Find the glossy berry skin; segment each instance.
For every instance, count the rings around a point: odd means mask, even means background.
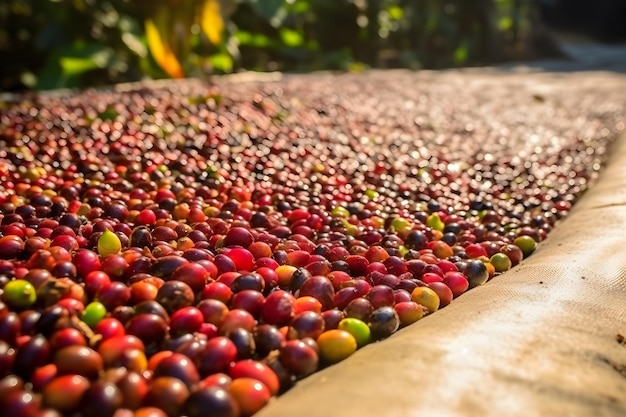
[[[426,287],[416,287],[412,293],[411,300],[425,307],[430,313],[434,312],[438,310],[440,306],[440,301],[439,297],[435,291],[430,288]]]
[[[309,338],[316,339],[325,329],[325,321],[321,314],[311,311],[305,311],[295,316],[290,322],[288,332],[288,338],[293,339],[301,339],[309,337]]]
[[[521,249],[524,258],[530,256],[535,250],[537,246],[537,242],[530,236],[525,235],[521,235],[516,238],[512,243]]]
[[[349,332],[354,337],[356,341],[359,348],[371,342],[371,332],[370,328],[366,323],[361,320],[354,318],[345,318],[340,321],[337,328]]]
[[[170,417],[179,415],[185,402],[190,394],[190,390],[184,382],[174,377],[162,376],[151,379],[149,384],[147,393],[143,401],[143,405],[156,407],[164,411]]]
[[[462,273],[466,276],[469,283],[469,287],[470,289],[481,285],[488,281],[489,275],[487,268],[483,262],[478,260],[469,261]]]
[[[254,333],[255,347],[256,355],[264,359],[270,352],[277,350],[285,343],[286,339],[285,332],[281,332],[277,327],[267,324],[260,324],[256,326]]]
[[[373,311],[368,320],[368,325],[370,329],[372,338],[376,340],[387,338],[399,328],[400,322],[398,314],[393,307],[388,306],[384,306]]]
[[[353,354],[357,349],[357,342],[353,335],[344,330],[336,329],[328,330],[320,335],[317,340],[320,352],[319,353],[321,359],[328,363],[335,363],[343,360]]]
[[[186,263],[178,267],[172,274],[171,279],[178,280],[184,282],[195,292],[202,291],[210,277],[210,272],[201,265],[197,263]]]
[[[333,304],[333,299],[335,292],[332,282],[324,276],[316,275],[305,280],[300,288],[299,296],[311,296],[317,299],[322,305],[322,309],[324,310],[332,308]]]
[[[281,326],[286,324],[290,321],[294,314],[294,305],[296,301],[295,297],[287,291],[275,291],[266,297],[266,299],[260,313],[260,317],[263,322],[269,324]]]
[[[170,316],[169,325],[169,331],[171,336],[176,337],[188,333],[193,333],[199,330],[204,322],[204,317],[202,311],[194,306],[188,306],[177,310]]]
[[[195,363],[201,376],[206,376],[214,373],[227,372],[231,365],[237,358],[237,347],[230,339],[224,336],[220,336],[212,338],[208,341],[204,350],[197,355]]]
[[[240,407],[233,397],[226,389],[219,387],[205,387],[197,390],[191,393],[182,406],[183,414],[189,417],[236,417],[240,416]]]
[[[41,402],[35,394],[26,390],[21,389],[17,389],[3,394],[2,403],[3,414],[18,417],[35,417],[39,415],[41,407]]]
[[[240,246],[244,248],[248,248],[252,244],[254,239],[250,231],[245,228],[241,227],[231,227],[228,231],[224,237],[224,242],[223,242],[225,246]]]
[[[65,347],[74,345],[81,346],[87,346],[87,340],[83,334],[78,329],[71,327],[67,327],[56,331],[50,336],[49,340],[51,349],[55,351],[59,350]]]
[[[48,339],[41,334],[37,334],[28,338],[24,343],[19,345],[14,359],[13,368],[14,373],[24,378],[28,378],[35,369],[48,363],[50,359],[52,352]]]
[[[455,299],[469,289],[469,282],[463,274],[459,272],[449,272],[444,275],[443,281],[451,290]]]
[[[332,310],[327,310],[321,313],[325,323],[325,330],[329,330],[337,328],[340,321],[346,317],[345,313],[341,310],[331,309]]]
[[[53,361],[57,368],[58,374],[74,374],[83,376],[89,379],[96,379],[104,369],[104,363],[102,357],[94,350],[86,346],[72,345],[59,350],[54,354]]]
[[[498,252],[500,253],[496,253],[490,257],[490,262],[495,268],[496,272],[504,272],[508,270],[512,267],[513,263],[509,257],[504,253]]]
[[[434,282],[430,284],[429,283],[428,287],[433,290],[434,290],[438,297],[440,302],[439,308],[443,308],[451,303],[454,297],[453,293],[451,289],[448,285],[443,282]]]
[[[191,389],[200,381],[200,376],[194,363],[185,355],[178,353],[172,353],[172,354],[162,359],[156,366],[153,372],[152,378],[157,378],[162,376],[173,377],[183,382]]]
[[[385,285],[376,285],[370,289],[367,295],[367,298],[375,309],[380,307],[387,306],[393,306],[395,299],[392,287]]]
[[[94,301],[86,306],[80,319],[89,326],[93,328],[104,318],[107,313],[106,306],[102,303],[98,301]]]
[[[319,359],[317,350],[302,340],[289,340],[280,348],[279,360],[288,371],[299,377],[304,377],[309,375],[316,371],[318,367]]]
[[[104,258],[110,255],[116,254],[120,252],[122,246],[119,237],[113,232],[107,229],[102,234],[98,239],[97,244],[97,250],[99,255]]]
[[[12,259],[18,256],[23,251],[25,247],[25,243],[19,236],[15,235],[7,235],[0,237],[0,259]]]
[[[98,346],[97,350],[104,362],[105,366],[110,366],[116,362],[124,350],[137,349],[145,352],[145,344],[137,337],[126,333],[124,336],[120,336],[112,337],[101,342]]]
[[[159,289],[155,300],[159,302],[166,310],[170,314],[181,308],[193,305],[195,299],[195,295],[191,287],[182,281],[175,280],[171,280],[165,282]]]
[[[4,285],[1,300],[11,307],[18,310],[26,309],[34,304],[37,298],[36,289],[30,282],[22,279],[19,279],[10,281]]]
[[[404,301],[394,305],[394,308],[398,316],[400,323],[400,328],[411,324],[421,319],[424,315],[425,308],[417,303],[413,301]]]
[[[203,299],[195,306],[203,314],[203,323],[210,323],[215,325],[219,325],[229,311],[228,306],[224,303],[216,299]]]
[[[81,403],[82,398],[85,392],[89,389],[90,383],[88,379],[82,376],[70,374],[56,377],[45,386],[42,393],[42,402],[44,406],[58,410],[64,413],[70,413],[77,410]]]
[[[123,394],[121,390],[115,383],[103,380],[99,380],[92,383],[83,396],[81,400],[81,410],[86,414],[96,417],[112,417],[123,405]]]
[[[272,395],[277,395],[279,391],[280,387],[279,379],[278,378],[272,369],[262,362],[250,359],[247,359],[238,361],[232,365],[228,371],[228,375],[234,380],[243,377],[248,377],[256,379],[262,382],[269,390]]]
[[[125,327],[126,334],[135,336],[141,340],[146,345],[159,344],[166,338],[168,329],[168,324],[162,317],[156,314],[148,313],[143,313],[135,316],[129,320]]]
[[[346,317],[350,317],[365,321],[369,318],[369,316],[374,310],[373,306],[369,300],[363,297],[358,297],[349,302],[343,311]]]
[[[202,299],[213,299],[218,300],[225,304],[229,303],[233,295],[233,292],[229,286],[221,282],[216,281],[207,284],[202,290],[201,295]]]
[[[219,326],[219,332],[224,335],[228,334],[229,331],[241,328],[249,332],[253,332],[254,328],[256,325],[256,320],[253,315],[249,312],[245,310],[241,309],[232,309],[224,316]]]
[[[228,389],[229,394],[233,397],[239,406],[241,414],[241,416],[247,417],[251,416],[265,406],[270,400],[271,394],[268,388],[261,382],[253,378],[245,377],[234,379]]]

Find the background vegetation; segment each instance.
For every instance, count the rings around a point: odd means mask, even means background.
[[[248,70],[310,71],[320,69],[358,70],[369,67],[437,68],[485,64],[525,58],[537,53],[535,40],[539,33],[537,1],[526,0],[98,0],[5,0],[0,3],[0,90],[39,89],[89,86],[151,78],[192,76]]]

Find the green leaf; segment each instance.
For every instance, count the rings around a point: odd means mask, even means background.
[[[308,11],[311,7],[309,0],[295,0],[294,2],[290,4],[288,2],[287,6],[290,13],[298,15],[298,14],[302,14]]]
[[[110,49],[95,44],[91,44],[82,49],[73,51],[69,54],[60,58],[59,61],[63,74],[68,77],[73,77],[92,70],[107,67],[111,62],[113,55]]]
[[[301,33],[297,31],[290,29],[286,28],[282,28],[279,33],[283,42],[286,46],[293,47],[298,47],[303,45],[304,41]]]
[[[467,48],[464,46],[459,46],[454,52],[454,62],[457,64],[461,64],[467,61],[468,55],[469,54]]]
[[[67,76],[74,76],[101,67],[91,58],[64,57],[60,59],[60,63],[63,73]]]
[[[404,16],[404,11],[401,7],[393,5],[386,10],[391,20],[401,20]]]
[[[200,25],[203,31],[211,43],[215,45],[220,44],[222,37],[222,33],[224,29],[224,22],[221,13],[219,0],[204,0],[201,6],[200,13]]]
[[[146,34],[148,45],[153,57],[159,66],[170,76],[174,78],[182,78],[184,74],[182,67],[173,51],[167,39],[168,38],[167,34],[168,30],[167,26],[162,25],[158,25],[150,18],[145,21]]]
[[[214,68],[226,73],[232,72],[233,66],[233,61],[231,56],[225,53],[217,53],[219,54],[212,55],[209,59],[209,61]]]
[[[235,35],[236,39],[238,40],[240,45],[250,46],[258,48],[263,48],[270,47],[274,43],[273,40],[266,35],[261,33],[252,33],[247,31],[239,30]]]
[[[507,31],[511,29],[513,26],[513,21],[511,17],[509,16],[504,16],[499,19],[498,26],[499,30],[503,31]]]

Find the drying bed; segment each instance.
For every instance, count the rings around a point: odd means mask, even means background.
[[[366,415],[488,415],[515,414],[618,415],[624,411],[624,256],[620,256],[624,189],[622,141],[615,141],[624,129],[624,76],[606,73],[541,74],[482,70],[439,72],[376,71],[359,74],[312,74],[124,85],[109,89],[24,96],[2,101],[0,109],[0,235],[2,407],[13,415],[259,415],[323,415],[353,412]]]

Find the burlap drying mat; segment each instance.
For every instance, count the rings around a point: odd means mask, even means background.
[[[444,309],[397,333],[385,341],[367,346],[343,362],[310,376],[258,413],[255,417],[414,416],[499,416],[626,416],[626,253],[626,135],[614,145],[609,164],[594,187],[581,198],[567,218],[559,224],[535,254],[501,277],[465,294]]]

